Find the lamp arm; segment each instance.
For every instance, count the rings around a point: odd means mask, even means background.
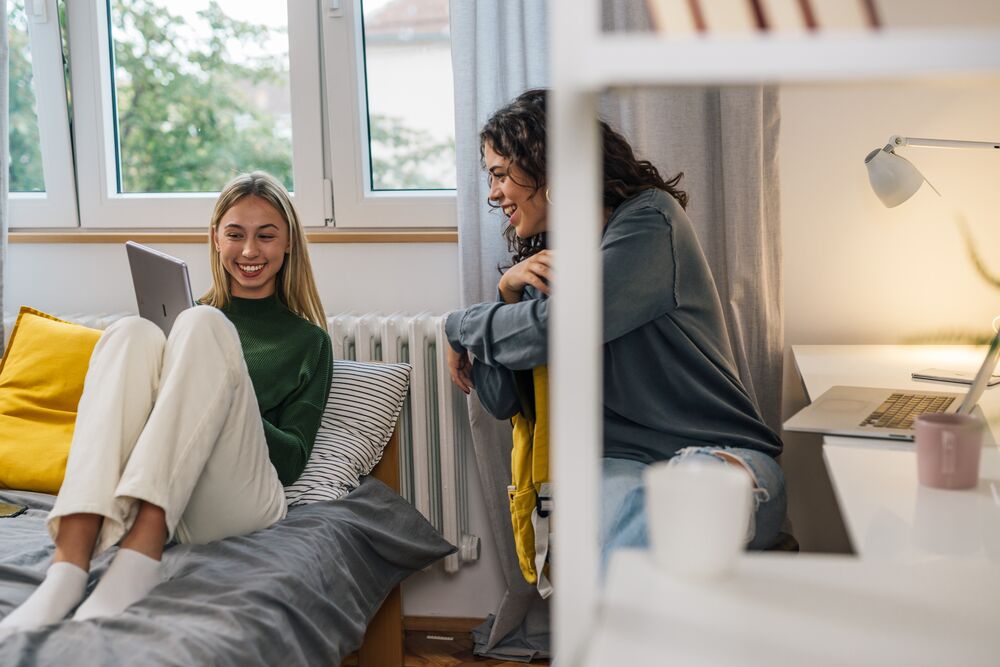
[[[930,147],[964,149],[991,149],[1000,150],[1000,142],[973,141],[908,137],[893,135],[889,140],[889,146],[894,148],[905,146]]]

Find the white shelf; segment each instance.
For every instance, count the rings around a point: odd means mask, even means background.
[[[556,198],[550,213],[551,239],[560,257],[552,311],[550,350],[552,437],[552,470],[562,512],[554,549],[574,557],[559,560],[558,595],[554,596],[554,628],[557,655],[568,664],[581,664],[587,641],[599,622],[597,539],[601,414],[600,279],[599,228],[600,152],[595,120],[598,110],[598,93],[609,88],[637,86],[849,82],[919,79],[926,81],[1000,77],[1000,29],[936,30],[893,30],[807,35],[752,35],[728,37],[672,39],[658,33],[604,34],[600,29],[601,6],[597,0],[554,0],[550,3],[551,95],[549,103],[549,162],[551,190],[574,195]],[[587,220],[595,220],[592,239],[585,234]]]
[[[580,90],[597,91],[611,87],[677,84],[709,85],[760,82],[789,83],[834,81],[925,79],[961,76],[996,76],[1000,70],[1000,29],[943,31],[889,30],[878,32],[849,32],[820,35],[689,37],[671,38],[655,33],[609,33],[588,44],[582,42],[576,55],[580,62],[570,80],[558,82]]]
[[[732,576],[722,580],[699,581],[674,577],[660,570],[646,553],[624,549],[613,555],[604,599],[583,666],[675,664],[702,667],[769,667],[774,664],[819,667],[902,665],[996,666],[1000,640],[994,622],[1000,612],[1000,601],[995,593],[1000,585],[1000,568],[985,562],[884,563],[826,554],[747,554],[740,559]]]

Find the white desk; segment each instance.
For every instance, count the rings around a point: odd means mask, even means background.
[[[915,452],[870,448],[863,443],[825,444],[823,452],[852,543],[861,558],[897,562],[911,562],[941,559],[986,560],[1000,566],[1000,452],[991,447],[983,450],[979,487],[966,491],[941,490],[922,487],[916,481]]]
[[[993,443],[1000,432],[1000,387],[987,390],[979,404],[991,428],[983,448],[979,487],[965,491],[946,491],[924,488],[917,483],[915,454],[911,443],[883,440],[835,437],[825,437],[823,452],[852,543],[860,558],[907,562],[951,558],[1000,562],[1000,452]],[[985,348],[962,346],[794,346],[793,355],[809,397],[814,399],[833,385],[849,385],[924,389],[945,387],[940,383],[920,383],[910,380],[909,373],[919,368],[932,367],[976,370],[985,354]],[[946,390],[963,392],[964,385],[947,385]]]
[[[825,665],[997,665],[1000,661],[1000,634],[995,630],[1000,613],[1000,569],[982,562],[956,567],[944,562],[901,565],[863,561],[847,556],[760,554],[744,556],[732,578],[713,583],[679,580],[658,571],[646,553],[624,550],[613,557],[594,635],[585,652],[584,667],[683,665],[725,666]]]
[[[966,491],[939,491],[918,487],[913,444],[845,438],[825,438],[824,451],[848,527],[860,557],[801,554],[746,554],[732,577],[715,583],[678,580],[657,570],[646,553],[622,550],[612,557],[596,623],[587,645],[569,661],[589,667],[678,664],[687,665],[1000,665],[1000,566],[1000,452],[992,445],[984,449],[979,488]],[[909,372],[923,367],[976,368],[986,351],[982,348],[874,346],[800,346],[792,349],[809,395],[814,397],[836,384],[887,387],[932,386],[909,381]],[[1000,390],[990,389],[981,404],[995,434],[1000,433]]]

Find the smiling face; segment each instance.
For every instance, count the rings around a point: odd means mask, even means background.
[[[489,199],[502,208],[517,236],[521,238],[529,238],[547,230],[547,203],[543,192],[532,186],[531,179],[507,158],[495,152],[491,144],[487,141],[483,147],[483,155],[490,185]]]
[[[288,225],[280,213],[264,199],[251,195],[240,199],[223,214],[214,234],[214,242],[223,267],[230,278],[229,285],[231,295],[235,297],[257,299],[271,296],[275,291],[277,274],[283,265],[290,246]]]

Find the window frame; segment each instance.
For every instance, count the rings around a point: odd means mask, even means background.
[[[78,214],[73,159],[57,0],[25,0],[30,49],[44,183],[44,192],[8,192],[9,228],[72,228],[78,226]]]
[[[218,193],[118,193],[112,96],[111,54],[106,0],[75,0],[65,3],[69,38],[69,79],[74,101],[74,123],[70,125],[57,0],[24,0],[29,14],[35,6],[43,7],[46,20],[36,23],[28,19],[45,188],[45,193],[10,193],[10,229],[147,230],[185,230],[205,228]],[[361,0],[288,0],[289,80],[292,104],[292,163],[295,191],[291,194],[304,226],[316,229],[328,225],[343,229],[456,229],[457,221],[455,190],[376,191],[371,188],[362,26]]]
[[[325,99],[330,138],[327,148],[334,203],[334,227],[339,228],[455,228],[457,224],[456,191],[429,190],[393,191],[376,191],[371,188],[367,106],[364,65],[361,0],[330,0],[323,3],[323,59],[326,89]]]
[[[192,193],[117,193],[115,138],[112,99],[111,53],[106,0],[75,0],[67,5],[71,49],[70,62],[76,126],[88,130],[74,133],[79,187],[80,227],[84,229],[165,229],[204,228],[209,221],[218,192]],[[331,216],[324,180],[320,52],[317,7],[316,3],[288,0],[289,79],[292,121],[292,169],[295,190],[291,194],[302,224],[307,227],[322,227]]]

